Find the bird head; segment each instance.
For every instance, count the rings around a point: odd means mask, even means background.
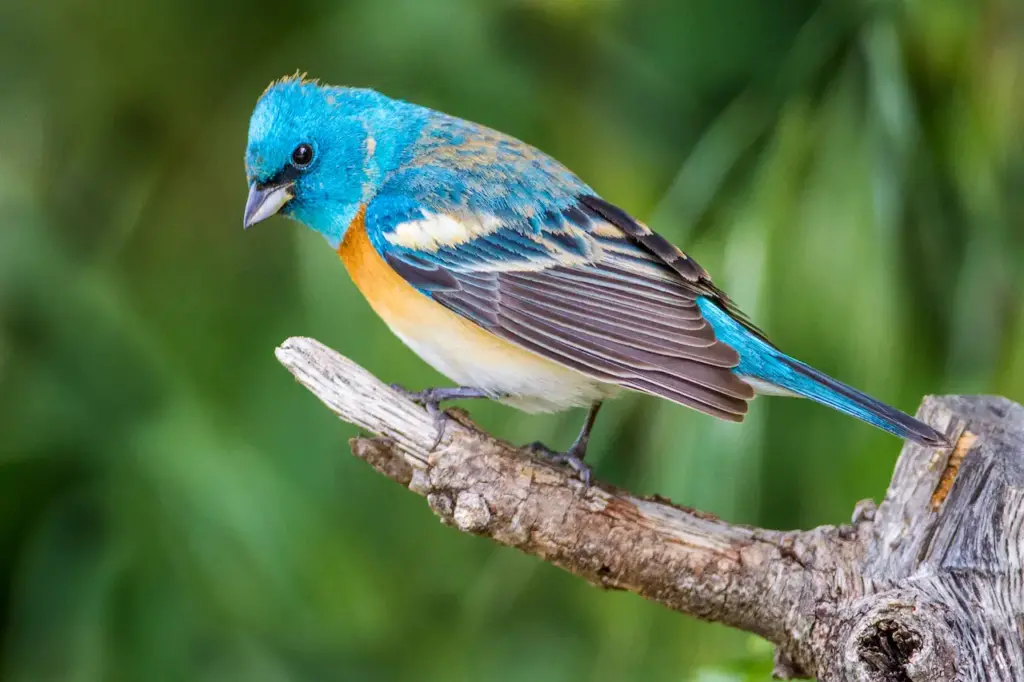
[[[394,142],[409,125],[398,112],[404,104],[370,90],[326,86],[298,77],[291,77],[271,84],[259,99],[251,116],[245,162],[249,190],[243,224],[247,228],[278,213],[292,218],[319,232],[337,245],[362,204],[373,195],[377,183],[395,161],[394,155],[380,152],[397,149]]]

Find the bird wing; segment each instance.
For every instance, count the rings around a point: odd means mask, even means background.
[[[709,298],[731,312],[735,308],[695,261],[616,207],[602,200],[555,161],[515,140],[491,132],[513,150],[516,143],[527,150],[512,154],[516,169],[495,168],[493,145],[479,145],[487,161],[474,165],[462,157],[421,160],[393,174],[366,208],[366,229],[371,241],[384,260],[411,285],[451,310],[508,341],[599,380],[663,397],[726,420],[741,421],[755,391],[731,371],[740,361],[735,349],[719,341],[697,304],[698,297]]]

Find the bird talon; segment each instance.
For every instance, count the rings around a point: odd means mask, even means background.
[[[435,421],[435,426],[437,434],[428,451],[428,454],[433,453],[440,445],[444,437],[446,430],[446,425],[447,419],[443,415],[441,418]]]
[[[585,489],[591,487],[592,468],[584,462],[583,457],[579,455],[574,447],[565,452],[554,451],[540,441],[536,441],[527,445],[523,449],[546,460],[552,464],[570,469],[583,484]]]
[[[397,384],[391,384],[390,388],[409,400],[422,406],[434,421],[437,435],[428,452],[432,452],[439,446],[445,435],[447,422],[452,417],[440,406],[442,402],[461,399],[490,398],[496,397],[483,390],[473,387],[429,388],[419,391],[412,391]]]
[[[429,449],[428,453],[433,453],[441,443],[445,435],[447,423],[450,417],[445,410],[441,409],[437,402],[428,402],[423,404],[430,417],[432,417],[436,431],[436,437]]]

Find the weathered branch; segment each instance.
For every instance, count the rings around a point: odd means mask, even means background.
[[[437,431],[425,411],[350,361],[311,339],[293,338],[279,348],[276,355],[291,373],[342,419],[381,436],[351,440],[352,451],[384,475],[422,495],[444,523],[532,554],[606,588],[629,590],[678,611],[759,634],[777,645],[776,675],[783,678],[816,676],[823,680],[877,681],[1024,680],[1024,577],[1021,558],[1024,545],[1024,407],[992,396],[926,398],[918,416],[955,439],[956,449],[939,451],[906,445],[884,501],[877,510],[871,502],[859,504],[851,525],[785,532],[737,526],[659,498],[640,498],[599,482],[587,490],[567,473],[483,432],[456,410],[440,445],[430,453]]]

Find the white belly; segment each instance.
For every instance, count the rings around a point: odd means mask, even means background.
[[[612,397],[620,390],[617,386],[600,382],[581,373],[519,348],[496,337],[490,342],[481,343],[478,336],[424,337],[418,333],[413,339],[392,326],[392,331],[409,347],[434,368],[459,385],[476,387],[497,395],[507,396],[501,402],[528,412],[552,412],[580,406],[589,406],[594,402]]]

